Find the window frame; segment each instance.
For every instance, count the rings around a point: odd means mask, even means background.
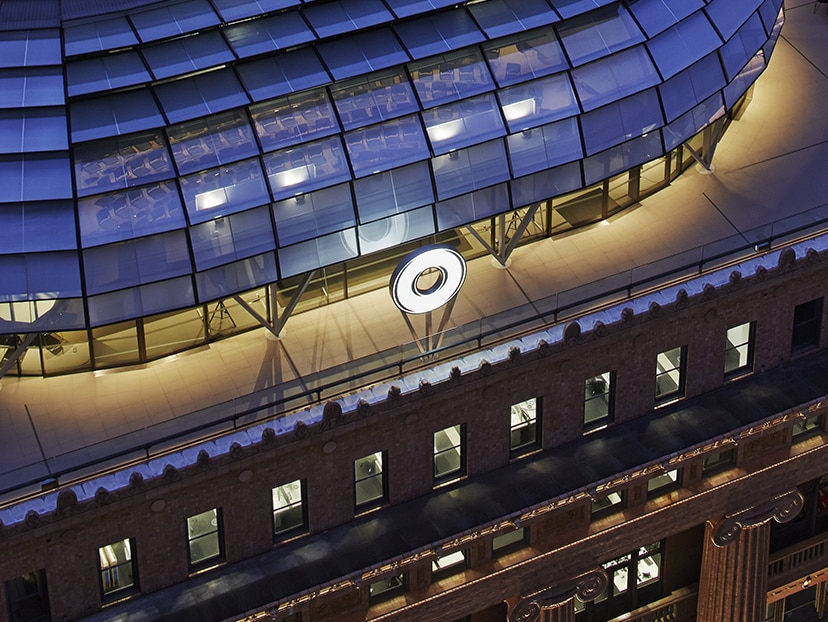
[[[615,380],[616,372],[612,371],[603,372],[584,380],[583,427],[584,433],[588,433],[605,427],[614,420],[615,394]],[[601,397],[605,398],[606,411],[603,415],[588,419],[588,410],[590,405],[597,402]],[[601,383],[605,383],[604,388],[599,390],[595,387],[601,387]]]
[[[433,437],[432,471],[433,475],[433,482],[435,486],[459,479],[465,476],[466,472],[466,424],[457,424],[434,432]],[[444,456],[455,449],[459,457],[457,466],[444,472],[438,473],[438,459]],[[446,436],[447,440],[452,441],[448,436],[448,430],[455,430],[459,438],[456,444],[451,444],[438,450],[437,443],[438,443],[437,436],[442,433]]]
[[[280,541],[294,534],[300,533],[307,530],[306,487],[304,479],[297,479],[271,488],[272,535],[273,534],[274,541]],[[294,510],[298,507],[300,510],[301,519],[299,523],[277,529],[277,512],[280,518]],[[289,486],[295,492],[298,486],[299,497],[298,501],[294,501],[283,489]],[[286,504],[275,508],[275,498],[277,494],[277,490],[282,492]]]
[[[682,345],[658,352],[656,355],[655,391],[655,407],[663,406],[685,397],[687,360],[687,345]],[[659,394],[659,378],[670,375],[674,371],[678,373],[678,382],[673,382],[678,386],[673,390]],[[677,350],[679,351],[679,360],[677,365],[671,361],[667,355]],[[672,366],[661,369],[661,364],[658,358],[663,355]]]
[[[525,527],[516,527],[515,529],[498,534],[493,537],[491,541],[491,549],[492,557],[496,558],[507,555],[528,545],[529,539],[529,529]],[[498,540],[505,543],[498,545]]]
[[[464,571],[469,567],[469,548],[461,548],[437,556],[432,560],[431,567],[432,582]],[[453,558],[450,562],[444,566],[440,566],[439,560]],[[454,560],[454,557],[459,554],[462,555],[462,559]]]
[[[400,572],[389,577],[384,577],[368,584],[368,594],[369,606],[391,599],[407,591],[408,583],[408,574],[405,572]],[[379,592],[375,592],[374,585],[385,583],[387,587]],[[395,585],[391,586],[392,581]]]
[[[387,466],[387,451],[382,450],[364,456],[353,461],[353,494],[355,514],[360,514],[364,512],[369,511],[384,505],[388,501]],[[358,498],[358,491],[360,483],[376,478],[378,475],[380,479],[380,494],[360,502]],[[374,473],[369,470],[363,477],[358,477],[358,464],[373,458],[375,465],[378,460],[379,471]]]
[[[730,445],[708,454],[702,459],[701,472],[703,478],[735,466],[736,462],[737,447],[734,445]]]
[[[729,327],[726,331],[725,336],[725,363],[724,372],[725,378],[732,378],[753,372],[753,363],[755,347],[755,321],[749,321]],[[728,355],[733,352],[740,353],[739,349],[746,345],[746,361],[744,365],[728,368]],[[748,331],[747,340],[738,344],[734,344],[730,339],[729,335],[731,331],[748,326]]]
[[[683,468],[679,467],[678,468],[670,469],[651,477],[647,481],[647,496],[649,500],[661,496],[679,488],[682,486],[683,472]]]
[[[824,310],[824,297],[820,297],[799,304],[794,307],[793,313],[791,335],[791,354],[796,355],[819,347],[822,330],[822,318]],[[797,314],[806,311],[811,304],[815,308],[809,317],[797,318]]]
[[[222,508],[212,508],[203,512],[187,517],[186,521],[187,533],[187,538],[188,566],[191,573],[223,563],[225,559],[224,538],[224,534],[222,512]],[[212,535],[215,535],[218,547],[218,552],[212,556],[206,557],[199,561],[193,562],[193,546],[194,542],[204,539]],[[190,520],[191,521],[211,512],[215,512],[216,525],[210,525],[214,530],[192,536]]]
[[[625,509],[627,505],[627,490],[621,489],[593,496],[590,512],[591,513],[590,520],[603,517]]]
[[[542,397],[532,397],[510,406],[509,448],[511,457],[517,457],[541,448],[541,424]],[[527,429],[532,431],[531,440],[524,440],[523,434]],[[527,405],[533,404],[533,410]],[[518,418],[518,422],[514,423],[514,418]],[[516,435],[520,440],[515,442]]]
[[[123,599],[140,592],[140,588],[137,562],[135,552],[135,538],[125,538],[97,548],[98,558],[98,580],[102,605]],[[119,582],[118,576],[119,572],[113,573],[112,569],[118,571],[128,566],[131,571],[132,583],[128,585],[115,587],[107,589],[104,577],[107,573],[110,578],[115,577],[115,581]],[[111,563],[113,557],[118,560],[112,548],[117,545],[123,545],[128,557],[125,562]],[[106,549],[110,549],[111,555],[108,555]],[[104,557],[108,560],[104,567]]]

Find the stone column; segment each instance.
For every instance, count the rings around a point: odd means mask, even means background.
[[[706,523],[703,555],[698,597],[697,622],[761,622],[765,619],[770,529],[770,520],[774,519],[781,523],[789,521],[798,514],[804,503],[804,498],[798,490],[794,489],[764,504]]]
[[[584,602],[594,599],[606,589],[609,580],[605,571],[599,568],[579,576],[569,581],[526,596],[522,596],[509,615],[509,622],[574,622],[575,618],[574,600],[576,596]]]

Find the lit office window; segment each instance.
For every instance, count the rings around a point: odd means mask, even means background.
[[[682,397],[684,390],[684,381],[685,351],[684,347],[678,347],[667,351],[659,353],[656,358],[656,402],[663,402],[672,398]]]
[[[593,499],[592,509],[591,511],[593,516],[611,513],[624,507],[625,496],[624,495],[624,491],[616,491],[605,495],[603,495]]]
[[[101,587],[104,600],[111,600],[137,590],[138,585],[136,568],[133,554],[134,544],[131,539],[125,539],[102,547],[98,549],[101,575]]]
[[[502,555],[519,548],[527,542],[528,533],[526,529],[521,527],[494,537],[492,540],[492,552],[494,556]]]
[[[355,506],[358,511],[382,504],[386,498],[385,481],[383,467],[384,457],[382,451],[354,460]]]
[[[464,470],[464,425],[455,425],[434,433],[433,473],[435,483],[444,481],[463,474]]]
[[[823,307],[823,299],[819,298],[796,306],[794,312],[791,352],[796,353],[815,347],[819,345],[821,329],[821,323]]]
[[[656,496],[672,490],[680,485],[681,481],[681,469],[674,469],[654,477],[648,480],[647,485],[648,496]]]
[[[539,428],[539,398],[531,398],[511,406],[510,415],[510,449],[514,454],[538,446],[540,441]]]
[[[293,530],[305,527],[305,514],[303,500],[303,488],[301,480],[296,480],[289,483],[273,488],[272,493],[273,514],[274,536]]]
[[[432,575],[439,575],[452,574],[466,568],[467,564],[467,550],[464,549],[436,557],[432,562]]]
[[[187,523],[189,558],[189,565],[193,569],[207,565],[211,562],[217,562],[223,560],[223,551],[221,513],[219,509],[212,509],[188,518]]]
[[[612,372],[606,372],[585,380],[584,389],[584,430],[589,431],[604,426],[612,419],[613,414],[614,380]]]
[[[812,435],[825,428],[825,415],[823,414],[802,420],[798,420],[793,426],[792,431],[792,436],[794,440],[799,441]]]
[[[405,591],[405,573],[400,573],[389,577],[387,577],[369,584],[369,599],[372,603],[390,598]]]
[[[742,372],[749,371],[752,367],[754,332],[754,323],[745,323],[728,329],[726,335],[725,366],[724,370],[726,375],[733,375]]]

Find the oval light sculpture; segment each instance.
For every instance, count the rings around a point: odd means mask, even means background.
[[[391,296],[396,306],[405,313],[420,314],[432,311],[444,305],[457,295],[466,278],[466,263],[461,254],[448,246],[431,245],[418,249],[407,255],[402,259],[392,274],[390,281]],[[427,288],[420,285],[421,279],[427,274],[431,275],[436,272],[436,278]]]

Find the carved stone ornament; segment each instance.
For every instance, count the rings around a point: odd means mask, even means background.
[[[715,529],[712,538],[714,544],[721,547],[729,545],[736,540],[741,532],[745,529],[759,526],[772,519],[780,523],[784,523],[793,519],[800,511],[804,504],[804,497],[797,488],[778,496],[768,502],[725,517]]]
[[[575,596],[584,602],[593,600],[605,590],[609,582],[608,576],[603,569],[598,568],[574,578],[569,581],[524,597],[518,605],[514,608],[509,617],[509,622],[534,622],[539,619],[542,609],[550,608],[562,603]]]

